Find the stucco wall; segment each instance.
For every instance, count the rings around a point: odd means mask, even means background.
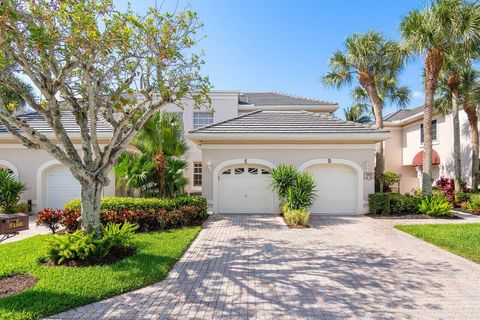
[[[28,189],[22,195],[21,200],[23,201],[32,200],[33,207],[32,210],[35,213],[43,208],[38,208],[39,199],[37,199],[37,176],[40,168],[46,163],[55,160],[46,151],[29,149],[19,146],[14,148],[6,148],[4,147],[0,148],[0,161],[5,160],[15,165],[18,171],[20,180],[26,183]],[[111,196],[115,195],[115,181],[113,171],[109,176],[111,182],[110,185],[104,188],[104,196]]]
[[[320,159],[337,158],[349,160],[356,163],[363,169],[368,162],[369,171],[373,171],[375,154],[373,145],[368,146],[369,149],[354,149],[346,147],[342,149],[302,149],[301,144],[294,149],[285,147],[281,145],[275,146],[273,150],[272,147],[262,149],[260,145],[256,145],[261,149],[246,149],[238,146],[239,149],[203,149],[203,185],[202,194],[207,200],[211,207],[213,203],[213,170],[220,164],[225,161],[235,159],[262,159],[277,165],[284,163],[294,165],[298,167],[309,160]],[[374,180],[364,180],[364,192],[363,196],[364,204],[367,204],[369,194],[374,192]],[[210,165],[211,170],[207,169]]]

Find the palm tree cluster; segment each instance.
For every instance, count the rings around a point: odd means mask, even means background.
[[[477,108],[480,102],[479,73],[475,68],[476,63],[480,57],[480,6],[476,1],[458,0],[433,0],[424,8],[410,11],[402,20],[400,24],[401,37],[399,41],[387,40],[380,32],[372,31],[362,34],[354,34],[347,38],[344,51],[335,51],[330,60],[330,71],[324,75],[323,81],[326,85],[336,87],[351,86],[354,79],[358,85],[352,91],[353,100],[357,105],[345,111],[345,117],[349,120],[361,122],[363,110],[370,109],[377,128],[383,128],[383,120],[382,109],[387,102],[404,108],[410,100],[410,91],[406,87],[398,86],[398,77],[407,61],[412,57],[420,57],[423,61],[424,84],[425,96],[423,124],[424,132],[424,161],[422,169],[422,189],[424,195],[430,195],[432,191],[432,137],[431,132],[432,116],[434,112],[452,112],[454,123],[454,160],[456,187],[460,188],[461,178],[459,111],[462,106],[467,115],[472,137],[472,188],[476,190],[478,186],[479,158],[479,141]],[[379,143],[377,147],[376,168],[376,190],[382,190],[382,176],[384,169],[383,143]]]
[[[184,174],[188,165],[184,157],[189,148],[186,140],[183,134],[183,124],[181,119],[176,115],[172,113],[162,112],[158,112],[151,117],[138,134],[134,140],[130,149],[125,153],[121,157],[114,168],[116,174],[119,178],[118,183],[128,188],[127,192],[140,194],[145,197],[175,197],[181,195],[184,191],[187,181]]]

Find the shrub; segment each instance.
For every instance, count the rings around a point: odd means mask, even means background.
[[[480,194],[472,194],[468,203],[466,207],[467,209],[468,210],[476,214],[480,214]]]
[[[310,214],[308,210],[304,209],[295,209],[293,210],[286,210],[286,212],[284,212],[284,218],[287,224],[292,225],[298,225],[307,226],[309,221]]]
[[[455,202],[458,203],[469,202],[472,195],[472,193],[470,193],[462,191],[455,191]]]
[[[288,188],[286,198],[286,204],[288,209],[292,210],[301,209],[305,209],[311,206],[316,198],[315,189],[315,181],[311,174],[307,172],[303,172],[298,174],[295,180],[293,185]]]
[[[384,192],[392,192],[392,185],[396,184],[396,183],[400,182],[401,177],[402,176],[398,174],[393,172],[385,172],[383,173],[384,185]]]
[[[272,185],[274,192],[276,192],[280,199],[283,200],[287,197],[288,189],[295,184],[296,179],[298,174],[297,170],[294,166],[290,165],[281,164],[275,168],[271,171]]]
[[[450,179],[445,177],[439,177],[441,178],[436,181],[436,185],[441,192],[441,194],[447,198],[450,203],[455,203],[455,183],[454,179]]]
[[[0,210],[8,214],[13,213],[13,206],[18,202],[20,198],[20,194],[26,190],[26,185],[16,179],[10,171],[6,169],[0,168]]]
[[[47,208],[37,213],[36,220],[36,224],[39,225],[46,227],[51,230],[51,232],[55,234],[57,229],[59,229],[63,214],[62,210],[53,210],[49,208]]]
[[[403,195],[395,193],[388,194],[390,202],[390,209],[391,213],[418,213],[418,206],[421,201],[421,197],[412,196],[407,194]]]
[[[12,206],[12,213],[28,213],[29,211],[29,207],[28,203],[24,202],[18,202]]]
[[[452,205],[447,198],[441,195],[435,195],[431,196],[424,197],[418,208],[421,213],[434,217],[453,216],[452,211]]]
[[[370,212],[374,214],[389,214],[391,213],[390,202],[390,198],[387,193],[375,193],[369,195],[368,199]]]
[[[80,219],[81,215],[81,211],[79,210],[66,209],[64,210],[58,210],[61,216],[60,224],[69,232],[73,232],[81,228],[81,223]]]

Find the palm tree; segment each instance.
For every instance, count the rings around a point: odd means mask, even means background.
[[[189,149],[188,144],[183,135],[183,126],[182,122],[176,115],[169,113],[159,113],[153,115],[149,121],[144,125],[132,144],[135,149],[125,153],[119,160],[115,168],[116,175],[120,177],[119,182],[124,184],[128,187],[138,189],[143,196],[164,196],[173,197],[182,192],[187,182],[183,175],[187,165],[186,161],[182,158]]]
[[[424,133],[424,153],[422,179],[422,191],[424,195],[432,195],[432,138],[431,131],[432,117],[438,80],[445,59],[445,55],[456,46],[478,39],[480,32],[480,7],[475,3],[471,3],[464,0],[435,0],[422,10],[412,10],[402,21],[400,27],[405,48],[418,55],[425,55],[424,63],[425,83],[425,98],[423,123]]]
[[[358,123],[362,123],[363,124],[368,123],[372,121],[371,117],[367,114],[365,114],[365,105],[358,104],[345,109],[344,110],[344,115],[346,120]]]
[[[332,56],[329,61],[330,71],[323,76],[323,83],[328,86],[338,88],[351,85],[352,81],[356,77],[361,88],[366,94],[370,102],[371,110],[375,119],[375,126],[379,129],[383,129],[383,117],[382,112],[384,101],[397,96],[398,86],[396,85],[398,76],[403,66],[403,52],[396,42],[385,39],[381,33],[374,31],[370,31],[364,34],[354,34],[347,38],[345,42],[346,52],[338,50]],[[384,156],[383,147],[383,143],[377,143],[376,169],[376,190],[383,190]]]

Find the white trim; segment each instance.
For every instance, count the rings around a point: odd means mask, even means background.
[[[272,150],[299,149],[345,149],[349,150],[356,149],[375,150],[375,144],[370,144],[203,144],[200,146],[202,150],[232,149],[262,149],[260,150],[268,149]]]
[[[44,179],[45,178],[44,174],[46,170],[53,166],[62,165],[62,163],[57,160],[53,159],[55,160],[50,160],[44,163],[37,169],[36,178],[36,184],[37,196],[36,205],[37,211],[44,209],[45,205],[45,199],[44,188],[45,190]]]
[[[11,162],[7,160],[0,159],[0,166],[6,167],[12,171],[14,176],[18,179],[20,179],[19,172],[18,168]]]
[[[218,188],[219,180],[219,174],[223,168],[233,165],[240,164],[253,164],[262,165],[272,169],[276,168],[274,164],[266,160],[260,159],[252,159],[244,158],[242,159],[233,159],[224,161],[219,164],[214,168],[213,173],[213,212],[218,214],[219,198],[219,192]],[[274,203],[274,209],[276,204]]]
[[[307,161],[301,164],[298,169],[300,171],[304,171],[309,167],[314,165],[323,164],[341,164],[346,165],[351,167],[356,170],[357,176],[358,185],[357,206],[357,214],[363,214],[363,207],[364,203],[363,199],[364,187],[364,183],[363,179],[364,173],[362,167],[356,163],[350,160],[338,158],[330,158],[328,159],[324,158],[319,159],[315,159]]]

